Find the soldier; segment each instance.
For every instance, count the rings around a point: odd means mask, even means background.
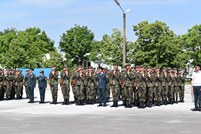
[[[77,79],[77,89],[76,89],[78,94],[77,98],[78,96],[77,101],[77,105],[83,105],[84,103],[84,96],[85,98],[84,93],[84,79],[85,81],[84,69],[81,67],[79,67],[79,73],[76,79]]]
[[[49,75],[49,79],[50,83],[49,83],[52,95],[52,100],[51,104],[57,104],[58,90],[58,76],[59,74],[57,70],[56,71],[56,66],[54,66],[53,65],[52,70]]]
[[[177,70],[175,69],[173,70],[174,80],[174,93],[173,91],[174,99],[174,103],[178,103],[178,99],[179,87],[179,83],[178,85],[179,81],[177,74]]]
[[[60,84],[64,100],[62,104],[64,105],[68,105],[69,104],[70,92],[70,74],[68,68],[68,66],[66,65],[64,65],[63,70],[63,72],[62,70],[60,77],[61,75],[61,79]]]
[[[9,77],[10,75],[9,82],[11,90],[11,93],[10,98],[13,99],[15,98],[15,93],[16,95],[15,90],[15,70],[10,70],[10,74]]]
[[[154,80],[154,102],[156,106],[160,106],[162,103],[162,96],[161,95],[162,91],[162,87],[161,80],[160,69],[159,68],[155,68],[155,72],[153,76]]]
[[[11,89],[12,87],[10,85],[10,73],[8,69],[7,68],[4,76],[4,88],[6,92],[6,97],[7,101],[9,99],[11,99]]]
[[[172,71],[172,69],[168,69],[168,73],[169,85],[169,89],[168,94],[169,104],[173,104],[174,102],[174,98],[173,94],[174,90],[174,80],[173,82],[174,77]]]
[[[15,84],[14,82],[15,86],[15,91],[17,99],[23,98],[22,97],[22,89],[21,91],[22,87],[21,89],[22,85],[21,85],[23,80],[23,76],[21,75],[20,74],[20,70],[17,70],[15,76]]]
[[[131,70],[131,65],[129,64],[127,64],[126,68],[126,72],[124,77],[125,81],[124,96],[125,94],[126,103],[125,107],[128,108],[132,108],[132,103],[133,95],[132,82],[133,78],[134,78],[132,73]]]
[[[40,94],[40,102],[38,103],[43,104],[45,101],[45,91],[47,87],[47,78],[48,77],[44,76],[44,71],[42,70],[41,69],[40,74],[37,78],[38,80],[38,86]]]
[[[106,97],[107,103],[109,101],[110,97],[110,83],[108,81],[106,84]],[[110,72],[108,68],[106,67],[104,70],[105,74],[108,75],[110,74]]]
[[[96,77],[93,73],[93,68],[91,67],[88,68],[88,74],[87,72],[86,78],[87,84],[85,85],[87,85],[86,89],[87,93],[86,91],[87,95],[87,103],[90,104],[94,104],[95,102],[94,97],[95,99],[96,92],[95,91]]]
[[[21,94],[20,99],[22,99],[23,95],[23,85],[24,77],[22,73],[22,70],[18,70],[21,72],[19,74],[21,78],[20,82]]]
[[[180,102],[184,102],[184,98],[185,88],[185,79],[186,79],[184,74],[184,70],[180,69],[182,70],[179,70],[179,77],[178,75],[179,83],[179,94]]]
[[[29,98],[29,92],[27,84],[27,79],[29,74],[29,70],[26,70],[26,75],[24,77],[24,82],[23,82],[25,87],[26,97],[27,98]]]
[[[112,92],[113,100],[113,105],[110,107],[118,107],[118,99],[120,91],[119,84],[120,78],[120,74],[118,70],[118,68],[115,64],[114,67],[114,69],[112,71],[109,75],[109,78],[110,88]]]
[[[148,67],[146,75],[146,79],[147,89],[147,105],[148,107],[152,107],[153,103],[153,85],[154,87],[153,83],[154,85],[153,80],[153,76],[152,71],[153,71],[151,67]]]
[[[162,95],[163,104],[166,105],[167,105],[168,101],[168,92],[169,84],[168,86],[169,80],[168,79],[167,68],[165,67],[163,67],[162,76],[161,74],[162,80],[162,90],[163,88],[162,92],[163,90]]]
[[[77,102],[78,98],[77,100],[78,96],[78,91],[77,78],[79,74],[78,73],[78,67],[76,67],[75,66],[74,71],[71,77],[71,84],[74,97],[74,102],[78,103]]]
[[[139,78],[139,84],[138,82],[137,88],[139,96],[139,108],[145,108],[146,94],[146,81],[145,74],[144,70],[145,70],[143,66],[141,66],[140,70],[140,74],[138,80]]]
[[[27,103],[34,103],[34,89],[36,86],[36,77],[34,73],[33,74],[34,69],[32,68],[30,68],[28,77],[27,78],[27,84],[29,91],[29,95],[30,101]]]
[[[120,74],[119,82],[120,86],[120,91],[121,93],[119,94],[122,94],[123,105],[126,106],[126,100],[124,92],[125,88],[124,90],[125,86],[125,83],[126,79],[125,81],[126,70],[126,66],[123,66],[121,71]]]
[[[140,66],[136,66],[136,71],[132,74],[134,74],[133,84],[134,82],[133,87],[134,96],[133,99],[133,104],[134,106],[138,106],[139,102],[139,98],[138,89],[137,88],[140,81]]]
[[[0,69],[0,100],[3,100],[4,98],[4,92],[5,92],[3,84],[4,78],[4,73],[2,69]]]

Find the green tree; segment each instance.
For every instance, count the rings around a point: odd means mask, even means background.
[[[185,65],[186,61],[180,61],[178,60],[183,59],[183,55],[178,55],[182,52],[183,48],[181,41],[179,37],[175,35],[173,31],[169,29],[169,28],[165,23],[158,21],[154,23],[149,23],[148,21],[144,21],[135,26],[133,26],[133,29],[135,33],[138,38],[135,43],[129,46],[129,51],[131,51],[129,55],[129,59],[135,63],[137,65],[143,65],[155,67],[155,66],[160,67],[166,66],[171,67],[178,67],[176,68],[182,67]]]
[[[32,66],[33,67],[37,67],[36,63],[40,63],[42,62],[42,58],[45,54],[55,50],[54,43],[51,39],[47,37],[46,33],[38,28],[33,27],[35,28],[29,28],[24,31],[18,31],[14,29],[7,29],[2,32],[0,32],[0,59],[1,63],[0,64],[4,67],[13,68],[24,67],[28,67]]]
[[[182,42],[184,46],[185,52],[189,56],[186,56],[186,59],[191,60],[193,60],[192,64],[194,65],[200,63],[201,63],[201,25],[196,25],[194,26],[190,29],[189,29],[187,33],[182,36]]]
[[[88,61],[88,55],[91,51],[91,46],[93,42],[94,36],[93,32],[92,31],[87,28],[89,27],[76,25],[72,28],[71,28],[64,33],[62,34],[61,39],[59,43],[59,48],[60,46],[61,51],[65,53],[65,56],[69,64],[71,64],[70,63],[74,65],[75,64],[77,65],[82,64],[83,61]]]

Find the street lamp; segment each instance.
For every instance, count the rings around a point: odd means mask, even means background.
[[[114,0],[117,5],[119,6],[123,13],[123,64],[125,67],[126,63],[126,14],[124,10],[123,9],[118,1],[119,0]],[[126,12],[129,12],[129,8],[128,10]]]

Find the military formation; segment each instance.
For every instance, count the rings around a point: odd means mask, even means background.
[[[107,101],[113,101],[112,107],[116,107],[120,106],[120,100],[123,106],[127,108],[137,107],[140,108],[158,106],[177,103],[180,102],[184,102],[185,80],[185,74],[184,70],[180,69],[178,70],[165,67],[161,68],[155,68],[140,66],[133,67],[129,64],[125,65],[127,66],[121,67],[121,71],[117,65],[113,65],[113,69],[111,70],[104,68],[102,73],[105,75],[100,75],[96,69],[91,67],[83,68],[81,66],[75,67],[72,73],[69,71],[68,66],[64,66],[62,71],[59,73],[56,67],[57,66],[53,66],[48,79],[44,75],[43,71],[40,72],[40,76],[36,77],[33,73],[33,69],[27,71],[27,75],[23,76],[21,71],[9,70],[0,70],[0,99],[15,99],[13,98],[21,99],[23,94],[23,87],[25,87],[26,95],[27,98],[31,98],[29,104],[34,102],[34,90],[36,83],[33,81],[37,79],[39,83],[40,97],[40,103],[45,103],[45,90],[48,82],[51,92],[52,96],[52,100],[51,104],[57,104],[58,94],[58,88],[60,85],[64,101],[63,101],[62,105],[69,105],[70,92],[71,86],[74,97],[74,103],[77,105],[93,104],[98,103],[102,106],[101,100],[100,98],[104,99],[103,102],[105,107]],[[103,93],[105,96],[99,93],[100,92],[99,87],[101,80],[97,78],[105,76],[105,88]],[[30,87],[30,82],[32,83]]]

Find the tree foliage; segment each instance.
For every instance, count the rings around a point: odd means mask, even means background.
[[[72,62],[74,64],[82,64],[83,61],[87,61],[88,59],[87,53],[88,55],[91,51],[91,46],[93,42],[94,36],[93,32],[92,31],[87,28],[89,27],[76,25],[75,26],[71,28],[64,33],[62,34],[61,39],[59,43],[59,48],[60,46],[61,51],[65,53],[65,56],[68,62]]]
[[[54,43],[51,39],[47,37],[46,33],[38,28],[33,27],[35,28],[29,28],[24,31],[18,31],[14,29],[7,29],[2,32],[0,32],[0,59],[1,63],[0,64],[4,67],[9,68],[28,67],[37,67],[36,63],[40,63],[42,62],[42,58],[45,54],[50,52],[51,51],[55,51]]]

